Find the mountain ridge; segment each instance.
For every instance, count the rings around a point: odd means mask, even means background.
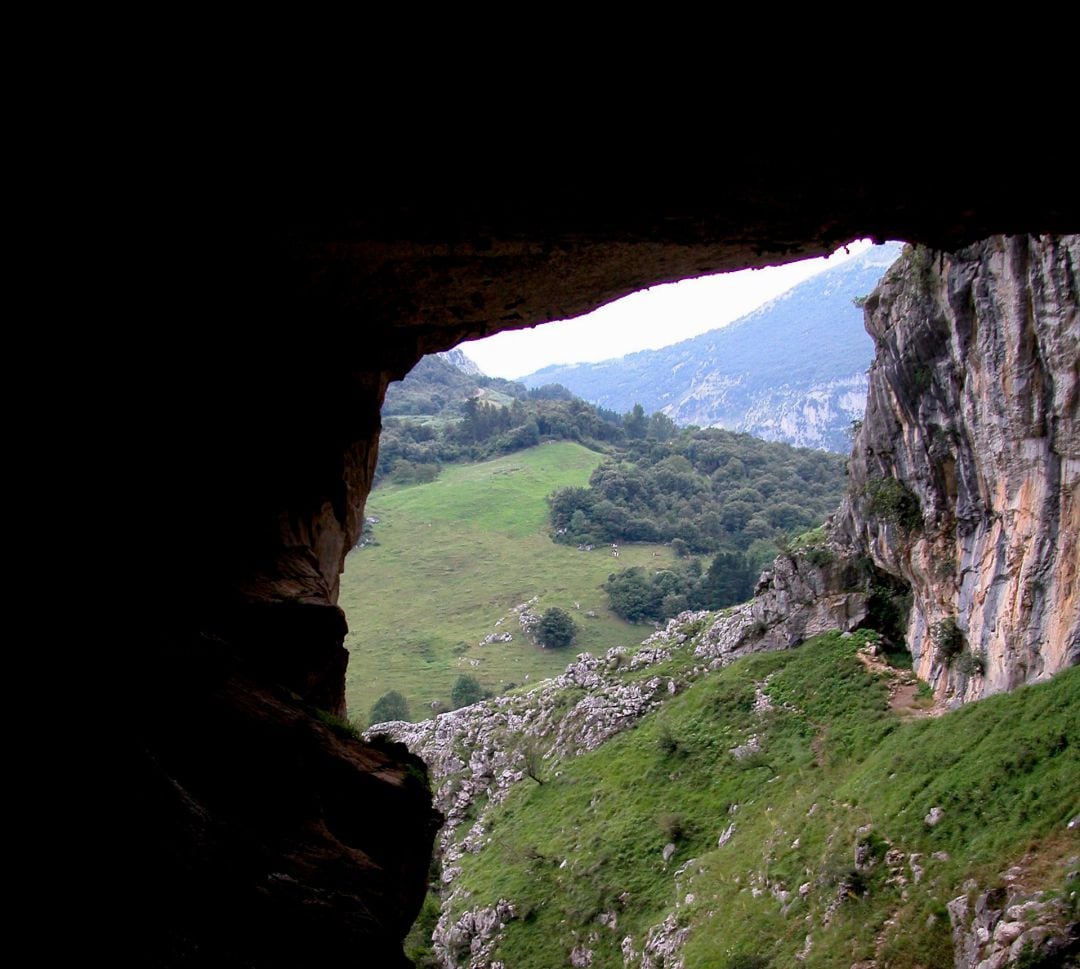
[[[519,379],[528,387],[558,382],[593,404],[624,412],[640,401],[647,412],[661,411],[679,424],[722,427],[788,443],[842,452],[848,450],[850,422],[860,419],[866,392],[865,372],[873,356],[873,342],[864,330],[861,308],[853,303],[870,292],[901,251],[898,242],[873,248],[798,285],[728,325],[657,350],[644,350],[606,361],[546,367]]]

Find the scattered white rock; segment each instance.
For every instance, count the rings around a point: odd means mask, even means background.
[[[758,735],[751,735],[744,744],[731,748],[729,752],[738,760],[743,760],[754,754],[761,752],[762,748]]]
[[[571,951],[570,958],[570,965],[576,969],[583,969],[592,965],[593,951],[581,946],[577,946]]]
[[[924,822],[927,826],[932,827],[936,826],[941,821],[944,816],[944,810],[938,806],[934,806],[924,818]]]

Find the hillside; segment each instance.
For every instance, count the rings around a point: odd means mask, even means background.
[[[844,452],[850,449],[850,424],[862,416],[866,392],[865,372],[873,356],[873,343],[863,328],[863,313],[852,301],[868,294],[901,251],[897,243],[872,249],[805,282],[730,325],[662,349],[645,351],[605,362],[548,367],[520,379],[527,387],[556,382],[600,406],[624,413],[639,401],[647,413],[661,411],[680,425],[716,426],[750,433],[771,440]]]
[[[510,685],[555,675],[578,649],[602,650],[641,636],[639,629],[613,615],[601,586],[616,562],[603,548],[588,553],[550,541],[546,495],[561,487],[584,486],[604,456],[571,442],[554,442],[486,462],[448,466],[434,483],[414,486],[383,485],[371,493],[366,515],[377,520],[370,531],[377,543],[350,553],[341,583],[340,603],[349,619],[346,695],[351,716],[365,718],[375,700],[389,690],[401,691],[417,719],[430,714],[431,702],[448,702],[453,681],[463,672],[475,676],[485,688],[499,693]],[[523,636],[514,607],[533,601],[533,613],[556,605],[571,613],[579,627],[578,643],[567,651],[541,649]],[[637,545],[622,549],[618,565],[661,568],[675,561],[671,549],[656,545]],[[478,645],[486,636],[510,631],[513,641]]]
[[[844,480],[839,458],[715,429],[677,432],[668,419],[646,421],[639,412],[611,429],[626,439],[610,448],[615,458],[569,441],[552,441],[483,462],[445,464],[438,476],[420,479],[421,466],[400,458],[391,477],[371,493],[362,546],[349,557],[341,585],[341,603],[351,623],[346,643],[352,654],[346,678],[347,701],[353,718],[367,718],[376,699],[393,690],[405,695],[411,717],[422,718],[448,704],[453,684],[462,673],[476,678],[483,689],[495,692],[561,670],[566,657],[534,645],[530,619],[555,606],[568,612],[579,629],[571,651],[605,649],[641,638],[632,624],[660,621],[688,608],[713,609],[749,598],[762,567],[795,535],[819,524],[839,499]],[[579,401],[539,401],[540,405],[565,407],[568,415],[596,421],[592,408]],[[412,465],[411,478],[404,478],[401,465]]]
[[[796,650],[742,655],[726,643],[726,617],[686,613],[639,648],[579,659],[560,677],[522,696],[500,698],[423,723],[379,726],[423,756],[432,771],[437,805],[448,815],[441,842],[441,899],[433,894],[411,938],[418,964],[457,967],[643,966],[694,969],[883,966],[907,969],[953,965],[954,943],[985,948],[991,935],[1000,952],[1060,936],[1077,914],[1077,832],[1069,823],[1078,803],[1080,670],[1063,673],[1052,682],[944,714],[915,688],[912,673],[888,667],[877,654],[877,633],[824,634]],[[1030,965],[1063,965],[1061,950],[1051,960]],[[434,954],[423,942],[434,931]]]

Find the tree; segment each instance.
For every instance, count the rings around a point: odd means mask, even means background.
[[[409,713],[407,703],[402,694],[397,691],[389,691],[377,700],[371,709],[370,718],[372,724],[400,720],[409,720]]]
[[[455,709],[473,704],[485,698],[486,694],[481,685],[473,676],[466,674],[461,674],[455,682],[451,691],[451,697],[452,705]]]
[[[641,404],[636,402],[632,411],[624,416],[624,426],[628,436],[633,439],[644,439],[646,435],[648,427],[648,422]]]
[[[545,611],[538,626],[538,640],[544,647],[557,648],[569,646],[574,640],[577,630],[576,626],[569,614],[557,607],[553,607]]]
[[[706,609],[718,609],[744,601],[753,594],[754,574],[744,555],[733,552],[720,552],[714,558],[699,587],[698,607]]]
[[[659,616],[660,598],[656,596],[651,584],[640,566],[609,575],[603,587],[608,594],[612,609],[615,613],[630,622],[636,623]]]

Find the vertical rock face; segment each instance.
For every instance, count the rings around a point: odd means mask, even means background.
[[[850,489],[834,526],[834,536],[868,553],[879,568],[910,583],[914,598],[906,633],[917,671],[945,696],[961,702],[1048,677],[1080,660],[1080,400],[1080,316],[1078,312],[1080,237],[995,237],[950,255],[909,248],[866,302],[866,325],[878,348],[871,368],[865,421],[856,435],[850,466]]]

